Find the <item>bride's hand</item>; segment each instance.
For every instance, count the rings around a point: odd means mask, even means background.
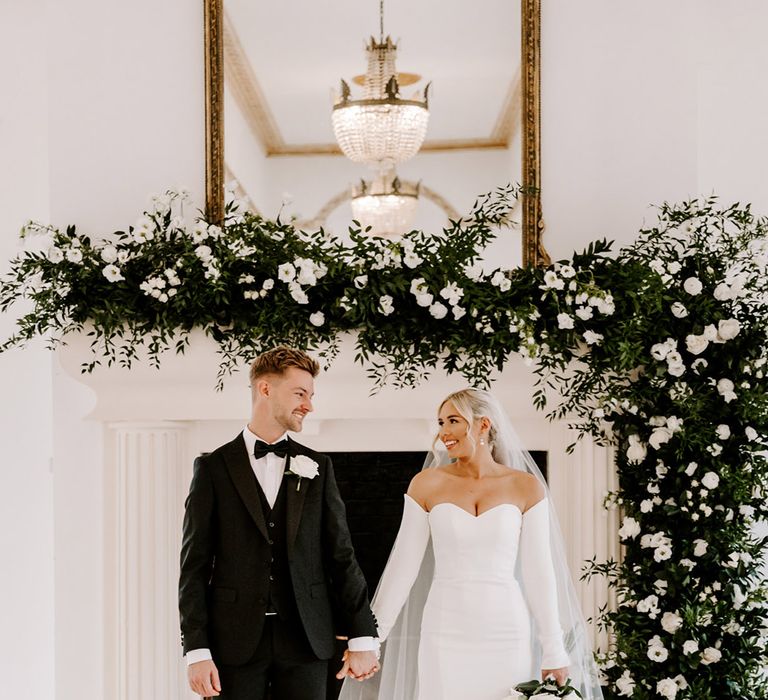
[[[561,667],[563,668],[551,669],[543,669],[541,677],[545,680],[550,677],[554,678],[556,682],[559,686],[563,686],[567,682],[569,667]]]

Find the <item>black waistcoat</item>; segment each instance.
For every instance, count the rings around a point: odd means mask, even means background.
[[[287,515],[287,506],[286,489],[290,487],[291,480],[283,478],[280,488],[273,507],[271,508],[257,479],[258,491],[266,522],[269,536],[269,553],[265,559],[264,566],[269,570],[269,582],[267,611],[277,613],[282,620],[289,621],[298,619],[298,613],[288,563],[286,525]]]

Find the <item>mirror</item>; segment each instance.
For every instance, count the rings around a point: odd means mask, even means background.
[[[298,0],[270,4],[261,0],[205,0],[207,157],[207,209],[210,220],[221,220],[227,187],[264,217],[291,216],[301,228],[315,229],[321,226],[343,237],[353,219],[351,192],[364,178],[370,188],[375,171],[344,156],[335,139],[331,116],[343,78],[354,100],[364,97],[361,83],[367,67],[366,42],[390,35],[397,46],[396,67],[399,77],[399,97],[409,100],[429,87],[429,121],[423,146],[415,156],[396,166],[398,183],[418,185],[418,204],[408,229],[439,230],[449,221],[469,211],[476,196],[512,181],[522,184],[524,193],[518,208],[519,226],[501,232],[490,254],[502,267],[545,264],[549,261],[542,244],[539,183],[539,0],[484,0],[479,4],[430,0],[416,4],[401,0],[343,0],[329,4]]]

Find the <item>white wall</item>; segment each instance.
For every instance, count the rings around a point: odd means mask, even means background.
[[[3,562],[0,580],[0,674],[5,697],[51,698],[54,686],[54,626],[53,519],[51,459],[51,358],[38,340],[24,350],[16,350],[0,355],[0,438],[4,457],[0,473],[0,558]],[[0,4],[0,81],[3,91],[0,112],[0,270],[7,271],[7,261],[16,253],[19,228],[30,218],[48,219],[46,108],[49,100],[45,90],[46,48],[39,35],[38,17],[43,10],[43,0],[17,0]],[[5,340],[13,331],[13,316],[0,316],[0,339]]]

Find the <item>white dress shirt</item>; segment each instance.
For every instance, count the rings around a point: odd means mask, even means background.
[[[261,439],[250,430],[247,424],[242,433],[250,463],[258,482],[262,489],[270,507],[274,506],[282,482],[286,458],[268,452],[264,457],[257,459],[253,456],[256,441]],[[379,642],[374,637],[360,637],[348,640],[348,647],[350,651],[379,651]],[[187,665],[212,658],[210,650],[206,648],[189,650],[185,657]],[[285,433],[273,442],[267,444],[275,444],[287,438],[287,434]]]

